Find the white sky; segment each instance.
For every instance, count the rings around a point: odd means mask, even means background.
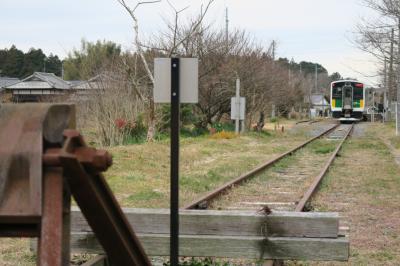
[[[216,0],[207,16],[207,21],[221,27],[225,25],[225,6],[229,8],[230,27],[245,29],[253,35],[256,40],[267,47],[273,38],[278,41],[277,56],[291,58],[298,62],[303,61],[318,62],[327,68],[330,73],[337,71],[346,77],[354,77],[368,83],[376,82],[376,78],[368,78],[363,75],[371,76],[377,73],[377,66],[372,58],[357,49],[351,42],[356,25],[362,17],[375,16],[372,12],[363,6],[360,0]],[[30,47],[42,48],[46,54],[53,53],[58,55],[62,58],[75,47],[79,47],[81,38],[91,41],[102,39],[111,40],[121,44],[124,49],[132,49],[133,32],[130,18],[116,0],[35,0],[0,0],[0,48],[8,48],[13,44],[26,52]],[[164,26],[163,18],[173,17],[173,12],[165,0],[161,3],[141,6],[138,11],[141,27],[141,34],[147,36],[155,34]],[[204,0],[170,0],[178,9],[189,6],[182,17],[196,14]],[[125,0],[133,5],[136,0]]]

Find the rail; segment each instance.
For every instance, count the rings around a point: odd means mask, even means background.
[[[292,149],[260,165],[254,169],[242,175],[237,178],[226,183],[215,189],[203,196],[187,205],[182,208],[187,209],[207,208],[207,202],[212,200],[216,198],[229,189],[238,184],[243,182],[276,163],[287,156],[292,154],[303,147],[317,139],[329,133],[338,127],[340,125],[335,125],[314,137],[304,142]]]

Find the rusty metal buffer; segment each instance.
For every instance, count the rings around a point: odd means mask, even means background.
[[[87,147],[81,135],[75,129],[75,113],[73,105],[52,104],[19,104],[17,105],[0,105],[0,237],[38,237],[37,265],[56,266],[70,264],[70,207],[72,195],[106,253],[112,265],[151,265],[141,245],[101,173],[113,164],[111,157],[107,152]]]

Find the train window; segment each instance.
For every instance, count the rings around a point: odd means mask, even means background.
[[[364,89],[360,88],[355,87],[354,90],[353,95],[354,93],[354,99],[363,99],[363,90]]]
[[[345,94],[346,99],[348,97],[352,97],[351,93],[352,91],[352,87],[351,86],[347,86],[344,88]]]
[[[340,87],[336,87],[332,88],[332,97],[337,98],[341,98],[342,96],[342,88]]]

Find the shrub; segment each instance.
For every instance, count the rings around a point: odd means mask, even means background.
[[[168,132],[170,131],[171,111],[171,106],[168,104],[164,104],[166,105],[162,105],[161,109],[159,111],[159,115],[158,132]],[[182,104],[181,107],[180,112],[180,116],[181,124],[184,125],[188,125],[196,123],[197,119],[195,115],[194,116],[193,108],[191,105],[187,104]]]
[[[234,131],[235,129],[235,128],[234,124],[230,123],[214,123],[211,127],[213,130],[214,128],[216,132],[228,131],[226,132]]]

